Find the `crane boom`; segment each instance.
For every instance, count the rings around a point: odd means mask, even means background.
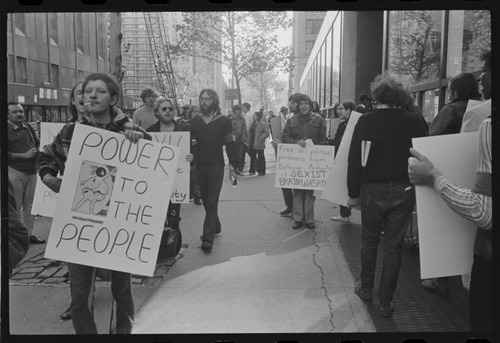
[[[168,36],[165,31],[165,27],[162,12],[144,12],[144,16],[147,33],[157,77],[161,93],[165,97],[175,99],[176,105],[177,107],[177,84],[174,72],[172,66],[169,48],[169,41]]]

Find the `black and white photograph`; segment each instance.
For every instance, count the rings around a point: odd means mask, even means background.
[[[291,6],[233,9],[227,5],[213,10],[168,10],[168,6],[144,6],[144,10],[108,8],[87,11],[50,8],[6,12],[6,124],[2,134],[2,192],[2,234],[2,268],[3,272],[2,293],[2,338],[18,342],[55,335],[78,340],[80,335],[126,334],[125,340],[148,342],[334,342],[336,338],[371,341],[380,335],[403,334],[407,338],[439,342],[448,334],[458,343],[477,336],[495,342],[492,247],[492,77],[493,5],[444,8],[333,8],[329,10],[295,9]],[[57,225],[64,216],[85,226],[72,235],[71,247],[51,256],[52,243],[66,239]],[[103,151],[99,161],[75,158],[84,150],[119,141],[125,141],[113,150],[114,165]],[[154,133],[180,131],[189,139],[180,157],[178,146],[154,138]],[[44,197],[33,197],[38,187],[40,194],[52,193],[51,210],[39,213]],[[83,127],[89,134],[108,131],[99,142],[79,140]],[[39,137],[48,137],[49,123],[61,124],[44,145]],[[98,257],[86,258],[87,250],[99,251]],[[124,223],[111,222],[118,212]],[[71,186],[74,198],[64,196]],[[174,194],[182,188],[182,201]]]

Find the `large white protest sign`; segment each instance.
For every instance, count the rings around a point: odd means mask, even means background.
[[[190,132],[150,132],[154,141],[168,145],[176,146],[180,148],[180,154],[179,161],[171,196],[171,203],[189,203],[190,173],[190,163],[186,160],[186,156],[190,153]]]
[[[454,275],[467,274],[471,270],[473,254],[473,245],[476,229],[476,225],[472,222],[465,219],[450,209],[439,195],[429,186],[416,186],[417,213],[419,236],[421,279]],[[457,185],[472,189],[475,182],[478,132],[417,138],[413,138],[413,147],[418,151],[428,157],[438,170],[447,178]]]
[[[58,194],[49,189],[39,178],[36,185],[32,209],[32,214],[49,217],[53,217],[56,207],[58,198]],[[42,150],[45,145],[52,143],[59,132],[66,123],[52,123],[42,122],[40,126],[40,146]]]
[[[47,244],[45,257],[69,262],[149,276],[153,276],[170,196],[179,158],[179,148],[141,139],[138,143],[131,143],[123,135],[82,125],[76,124],[67,162],[56,211]]]
[[[322,198],[335,203],[347,206],[348,200],[347,177],[348,157],[353,133],[356,124],[362,114],[358,112],[352,111],[348,122],[341,142],[332,167],[332,170],[325,186],[324,190],[321,195]]]
[[[330,146],[307,144],[304,149],[297,144],[286,144],[280,143],[277,147],[277,159],[276,170],[275,187],[282,188],[304,189],[317,190],[323,190],[332,166],[334,155],[334,148]]]
[[[281,142],[282,136],[282,132],[284,128],[282,128],[282,117],[280,116],[275,116],[270,119],[270,124],[271,128],[272,138],[274,141]]]

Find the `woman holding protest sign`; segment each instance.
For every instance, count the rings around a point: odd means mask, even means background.
[[[301,95],[298,99],[298,112],[286,122],[285,128],[282,137],[283,143],[295,143],[305,148],[307,144],[324,145],[328,145],[328,139],[326,135],[326,126],[323,117],[316,113],[312,113],[313,101],[306,95]],[[308,229],[315,229],[314,216],[314,202],[315,204],[314,190],[302,189],[293,189],[293,216],[294,220],[293,229],[300,229],[304,223]]]
[[[137,142],[141,138],[151,139],[151,136],[138,126],[132,124],[130,119],[121,112],[116,106],[119,99],[119,87],[115,81],[106,74],[95,73],[87,76],[82,85],[83,93],[83,101],[89,116],[87,121],[81,123],[93,127],[97,130],[107,130],[115,132],[123,132],[126,138],[133,142]],[[71,311],[74,329],[76,334],[98,334],[97,329],[93,316],[93,295],[90,289],[96,275],[96,268],[90,266],[68,263],[69,276],[71,292]],[[43,151],[39,155],[37,161],[38,172],[44,184],[57,193],[61,190],[61,178],[57,177],[58,172],[63,175],[76,123],[70,122],[63,127],[52,143],[45,146]],[[126,334],[131,333],[134,314],[134,304],[132,295],[130,274],[111,270],[111,288],[113,297],[116,302],[116,328],[110,329],[110,333]]]

